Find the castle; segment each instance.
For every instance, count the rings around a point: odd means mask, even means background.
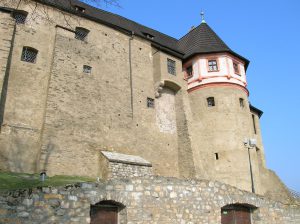
[[[204,179],[218,181],[247,191],[281,200],[289,199],[289,193],[275,173],[266,168],[264,151],[259,122],[262,112],[248,102],[247,77],[246,73],[249,61],[228,47],[204,20],[179,40],[117,15],[94,8],[77,0],[67,1],[44,0],[23,2],[19,5],[8,7],[4,4],[0,9],[1,30],[0,51],[0,89],[1,93],[0,106],[0,170],[13,172],[36,173],[44,171],[49,175],[75,175],[108,178],[109,163],[114,161],[125,162],[119,170],[125,178],[124,170],[126,165],[136,165],[135,170],[128,170],[135,176],[153,174],[157,176],[185,179]]]

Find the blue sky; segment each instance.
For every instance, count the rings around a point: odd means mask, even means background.
[[[121,8],[102,5],[100,8],[123,16],[176,38],[180,38],[187,33],[191,26],[199,25],[201,20],[200,15],[201,10],[205,10],[205,17],[207,22],[214,30],[233,50],[247,58],[251,61],[247,72],[251,103],[265,112],[261,121],[266,158],[268,167],[276,172],[289,187],[300,192],[300,148],[298,142],[300,138],[300,95],[298,86],[300,82],[300,12],[300,0],[225,0],[184,0],[153,0],[149,1],[135,0],[120,0]]]

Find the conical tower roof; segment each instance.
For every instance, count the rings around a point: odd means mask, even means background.
[[[249,62],[247,59],[239,55],[230,49],[225,43],[211,28],[206,22],[202,22],[199,26],[193,29],[187,34],[180,39],[178,43],[178,48],[185,53],[184,58],[185,59],[187,59],[196,54],[206,54],[211,53],[228,52],[239,58],[244,61],[245,61],[246,67],[248,66]]]

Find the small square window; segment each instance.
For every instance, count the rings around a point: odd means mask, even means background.
[[[91,66],[85,65],[83,67],[83,72],[87,74],[91,74],[92,68]]]
[[[193,66],[189,66],[189,68],[188,66],[186,70],[187,76],[187,78],[189,78],[193,77]]]
[[[167,60],[168,72],[169,74],[176,75],[176,62],[174,60],[168,59]]]
[[[243,108],[245,107],[244,103],[244,99],[242,98],[239,99],[240,107]]]
[[[208,61],[209,71],[214,72],[214,71],[218,71],[218,65],[217,60],[213,59],[214,60],[210,60]]]
[[[148,97],[147,100],[147,107],[150,108],[154,108],[154,99]]]
[[[27,14],[28,13],[18,12],[14,15],[14,19],[15,18],[17,24],[24,24],[26,20]]]
[[[80,27],[76,27],[75,32],[75,38],[79,40],[85,41],[88,35],[88,34],[90,31],[84,28]]]
[[[240,75],[239,67],[238,63],[234,62],[233,63],[234,73]]]
[[[21,56],[21,60],[25,62],[32,63],[36,63],[37,56],[38,52],[39,51],[33,48],[27,47],[23,47],[22,55]]]
[[[208,97],[207,99],[207,103],[208,107],[214,107],[215,106],[215,102],[214,97]]]

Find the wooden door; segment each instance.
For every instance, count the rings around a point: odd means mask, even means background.
[[[251,224],[251,215],[250,210],[249,208],[241,207],[231,207],[233,208],[226,209],[222,209],[221,219],[221,223],[224,224]]]
[[[91,206],[91,224],[118,224],[118,207],[109,206]]]

